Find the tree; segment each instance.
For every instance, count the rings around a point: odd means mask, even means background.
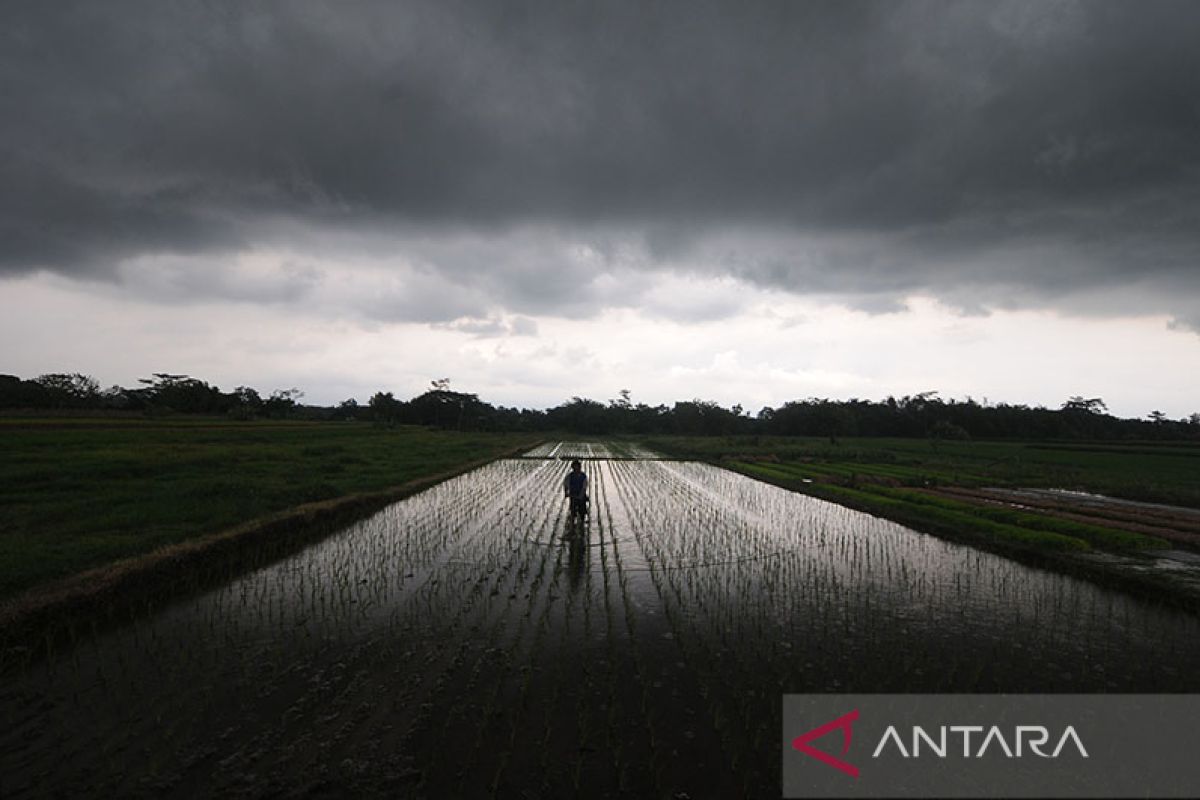
[[[606,434],[611,432],[612,418],[604,405],[596,401],[576,396],[547,412],[547,419],[551,427],[588,434]]]
[[[1163,412],[1159,410],[1152,410],[1147,416],[1150,421],[1157,425],[1163,425],[1167,420],[1167,415]]]
[[[391,392],[378,392],[367,402],[371,413],[371,417],[375,422],[392,426],[399,422],[405,405],[401,402],[396,400]],[[349,400],[342,404],[343,408],[348,403],[353,402],[357,408],[357,401]]]
[[[241,405],[256,410],[261,407],[263,402],[260,395],[255,389],[245,386],[238,386],[232,393],[232,397]]]
[[[263,410],[264,403],[260,395],[255,389],[245,386],[237,386],[230,396],[231,406],[227,412],[232,418],[247,420],[253,418]]]
[[[331,417],[337,420],[352,420],[357,418],[360,411],[360,406],[358,402],[355,398],[349,398],[338,404]]]
[[[154,373],[151,378],[138,379],[146,387],[141,393],[148,405],[159,410],[173,411],[185,413],[217,413],[227,411],[231,403],[229,397],[221,393],[217,387],[211,386],[205,382],[182,374]]]
[[[268,417],[275,418],[283,418],[289,416],[295,408],[299,399],[303,396],[303,392],[295,387],[284,390],[275,390],[263,404],[263,410]]]
[[[1108,408],[1102,399],[1097,397],[1085,399],[1081,396],[1071,396],[1062,406],[1062,410],[1066,411],[1087,413],[1090,414],[1099,414],[1108,412]]]
[[[717,402],[697,399],[687,402],[676,402],[670,413],[672,427],[676,433],[691,435],[725,435],[737,432],[740,423],[739,416],[731,411],[722,407]]]
[[[819,407],[817,415],[817,423],[820,434],[828,437],[831,444],[837,444],[839,437],[856,434],[854,415],[844,405],[832,402],[825,402]]]
[[[49,394],[45,387],[35,381],[23,380],[16,376],[10,375],[0,375],[0,407],[7,408],[44,408],[50,405]]]
[[[52,373],[39,376],[35,381],[45,390],[52,406],[60,408],[69,407],[86,407],[98,405],[100,390],[99,384],[93,377],[79,373]]]
[[[100,393],[99,399],[101,407],[111,409],[126,409],[130,407],[131,403],[131,399],[129,393],[122,387],[114,384]]]

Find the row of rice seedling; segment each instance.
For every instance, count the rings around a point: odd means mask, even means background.
[[[604,443],[580,442],[546,442],[524,453],[521,457],[528,458],[586,459],[599,459],[616,457],[621,454],[615,450],[621,446]]]
[[[563,603],[562,575],[567,557],[555,538],[563,519],[562,506],[547,502],[545,484],[539,484],[521,499],[527,507],[556,508],[535,531],[527,530],[519,521],[492,529],[493,543],[502,548],[499,560],[512,566],[500,568],[513,575],[513,582],[490,590],[482,601],[496,612],[475,623],[474,660],[445,675],[431,706],[443,710],[440,727],[429,731],[414,731],[406,747],[414,753],[427,753],[425,784],[445,791],[462,791],[463,775],[451,778],[466,758],[494,782],[501,783],[510,764],[528,746],[529,708],[543,698],[557,696],[546,679],[559,680],[558,671],[546,672],[544,664],[554,641],[554,622]],[[456,702],[455,698],[478,698],[478,702]],[[507,747],[496,748],[496,740],[507,742]]]
[[[522,454],[522,458],[556,458],[564,460],[577,459],[617,459],[652,460],[662,458],[658,454],[637,443],[612,441],[603,443],[587,442],[545,442]]]
[[[684,718],[693,737],[712,740],[705,754],[706,762],[723,764],[720,773],[740,779],[731,791],[744,794],[750,786],[760,791],[765,782],[762,759],[747,760],[744,748],[754,737],[745,737],[731,725],[730,699],[724,688],[724,682],[745,685],[730,663],[721,659],[723,653],[705,649],[710,640],[698,641],[686,624],[687,620],[716,619],[713,606],[719,606],[721,598],[712,591],[703,591],[681,601],[685,587],[703,583],[701,576],[722,568],[724,580],[731,580],[736,568],[720,567],[705,561],[679,559],[672,563],[662,563],[656,533],[664,530],[661,519],[649,519],[646,510],[656,508],[652,495],[676,495],[671,500],[687,502],[687,486],[661,480],[667,473],[642,469],[638,465],[622,470],[624,495],[643,512],[631,515],[635,533],[662,601],[676,658],[684,665],[694,696],[684,701]],[[702,494],[691,497],[706,505],[712,502],[711,497]],[[772,716],[769,712],[758,720],[765,728]],[[665,579],[666,574],[679,579],[672,584]],[[693,551],[687,558],[696,559],[699,554]],[[695,525],[695,519],[684,524]],[[694,715],[685,714],[690,708]]]
[[[756,788],[750,794],[764,791],[764,785],[753,780],[749,771],[736,768],[736,761],[723,741],[721,732],[709,723],[705,699],[709,692],[701,674],[686,653],[687,643],[679,638],[680,627],[674,605],[664,595],[654,551],[644,537],[646,517],[668,502],[676,502],[672,486],[659,480],[662,474],[651,464],[614,465],[612,470],[623,510],[623,522],[635,542],[623,561],[627,565],[622,574],[628,594],[637,598],[635,644],[644,672],[652,678],[644,687],[644,707],[651,715],[656,758],[656,785],[662,794],[671,794],[671,787],[680,787],[702,795],[709,790],[721,796],[745,795],[748,778]],[[706,774],[698,773],[697,766],[704,766]],[[630,470],[639,480],[629,481]]]
[[[531,458],[555,458],[564,444],[560,442],[543,442],[543,443],[522,454],[522,457]]]

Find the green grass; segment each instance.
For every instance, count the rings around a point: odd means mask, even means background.
[[[808,476],[878,476],[904,486],[993,486],[1058,488],[1082,490],[1122,498],[1200,508],[1200,444],[1139,442],[1021,442],[945,441],[937,443],[918,439],[842,439],[836,444],[816,438],[739,436],[735,437],[653,437],[645,440],[646,445],[667,455],[708,460],[774,458],[809,471]]]
[[[75,572],[219,530],[307,502],[382,489],[447,471],[474,460],[491,457],[531,439],[528,435],[462,434],[404,427],[389,429],[359,423],[277,422],[234,422],[202,419],[0,418],[0,598]]]

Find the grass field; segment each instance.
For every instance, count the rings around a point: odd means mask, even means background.
[[[650,447],[675,456],[713,461],[760,479],[867,511],[925,531],[1002,546],[1050,551],[1086,550],[1137,551],[1200,542],[1187,520],[1156,520],[1147,524],[1103,510],[1071,508],[1034,508],[989,498],[949,494],[949,487],[996,487],[1068,489],[1127,499],[1200,508],[1200,445],[1144,443],[1034,443],[931,441],[888,439],[847,439],[835,444],[827,440],[772,437],[728,437],[712,438],[664,437],[647,440]]]
[[[1012,486],[1076,489],[1130,499],[1200,508],[1200,444],[1137,442],[1108,443],[931,441],[910,439],[844,439],[833,445],[826,438],[746,437],[653,437],[646,440],[650,447],[674,456],[709,460],[772,456],[782,461],[803,463],[816,474],[832,476],[887,476],[907,485]]]
[[[83,418],[0,418],[0,599],[69,574],[219,530],[307,502],[386,488],[504,452],[532,439],[528,435],[464,434],[401,427],[388,429],[359,423],[243,422],[191,418],[145,419]]]

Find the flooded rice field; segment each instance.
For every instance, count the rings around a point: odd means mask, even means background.
[[[522,455],[526,458],[592,459],[617,459],[628,458],[640,460],[654,460],[661,457],[654,453],[635,443],[619,442],[598,443],[580,442],[553,442],[542,444]]]
[[[780,796],[780,695],[789,692],[1174,692],[1200,689],[1200,619],[1067,577],[1044,572],[706,465],[653,460],[648,453],[566,443],[490,465],[411,497],[285,560],[116,629],[79,631],[76,643],[46,661],[10,667],[0,690],[0,796],[225,795],[461,797]],[[561,457],[582,457],[592,482],[591,519],[581,528],[568,523]]]

